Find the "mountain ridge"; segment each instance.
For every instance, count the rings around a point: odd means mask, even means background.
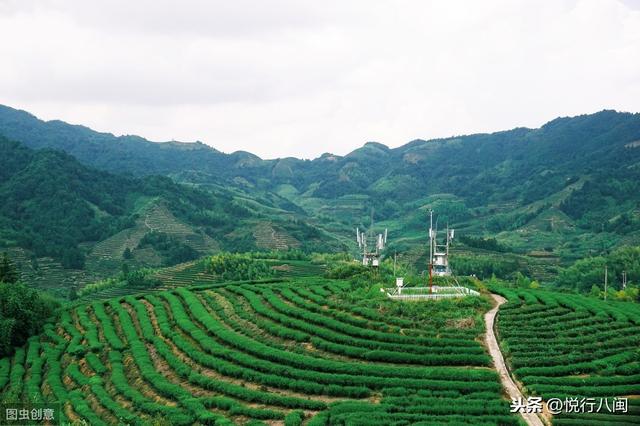
[[[390,151],[403,151],[417,144],[448,141],[460,138],[497,135],[504,133],[523,131],[529,132],[549,128],[568,121],[600,116],[607,114],[631,116],[640,114],[626,111],[618,111],[614,109],[604,109],[593,113],[589,113],[572,116],[561,116],[547,122],[536,128],[519,126],[509,129],[492,132],[483,132],[463,134],[429,139],[417,138],[401,145],[396,147],[390,147],[383,143],[374,141],[370,141],[344,155],[326,152],[315,158],[307,159],[291,156],[270,158],[264,159],[249,151],[242,149],[227,153],[220,151],[213,146],[199,141],[153,141],[134,134],[129,134],[117,136],[113,133],[97,131],[81,124],[71,124],[59,119],[43,120],[27,111],[0,104],[0,127],[7,133],[11,134],[13,130],[7,131],[7,127],[11,124],[10,118],[18,118],[31,120],[40,125],[65,126],[84,132],[125,142],[139,142],[156,144],[162,147],[183,147],[193,149],[199,149],[210,150],[214,153],[229,156],[241,154],[248,154],[263,161],[270,162],[286,159],[294,159],[300,161],[316,161],[327,155],[334,157],[344,158],[369,145],[381,148]],[[44,142],[40,141],[37,147],[44,147]]]

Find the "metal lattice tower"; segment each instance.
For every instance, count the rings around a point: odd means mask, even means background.
[[[386,228],[383,233],[375,235],[373,232],[373,210],[371,216],[371,224],[366,234],[358,228],[356,228],[356,240],[361,251],[363,265],[368,266],[378,267],[382,254],[387,242],[388,231]]]

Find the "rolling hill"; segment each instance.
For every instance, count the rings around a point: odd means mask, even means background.
[[[45,331],[18,349],[12,357],[0,359],[0,394],[3,401],[59,402],[58,413],[70,422],[85,420],[93,425],[119,424],[204,424],[297,425],[479,424],[521,425],[518,415],[512,413],[498,377],[481,339],[485,328],[482,314],[491,306],[488,295],[454,301],[407,303],[391,301],[377,291],[353,291],[350,282],[309,276],[253,282],[201,282],[196,286],[65,305],[59,323],[46,325]],[[508,363],[526,396],[542,395],[545,401],[555,398],[607,398],[599,413],[542,414],[555,425],[636,425],[640,412],[637,394],[639,305],[601,301],[581,296],[494,286],[491,290],[506,296],[496,328]],[[612,411],[614,398],[627,398],[627,411]]]
[[[223,153],[202,143],[152,142],[136,136],[117,136],[58,121],[45,122],[26,112],[2,106],[0,110],[0,134],[34,149],[47,148],[66,151],[85,166],[143,181],[153,175],[163,175],[192,188],[223,193],[264,220],[249,227],[239,224],[224,234],[236,243],[221,246],[234,249],[298,247],[313,228],[318,229],[313,247],[320,249],[345,245],[353,249],[352,233],[356,226],[367,227],[373,214],[377,226],[390,228],[390,250],[400,253],[405,260],[418,261],[424,255],[426,210],[433,208],[441,221],[459,230],[459,235],[492,237],[497,239],[535,279],[551,281],[559,268],[583,257],[605,253],[623,245],[640,245],[640,115],[606,110],[594,114],[556,119],[537,129],[518,128],[497,133],[462,136],[433,140],[416,140],[394,149],[372,141],[344,156],[325,154],[313,160],[290,158],[264,160],[247,152]],[[125,234],[113,233],[115,240],[105,242],[106,247],[127,247]],[[461,243],[457,246],[466,257],[485,255],[474,248]],[[143,225],[134,222],[130,234],[134,242]],[[175,216],[188,226],[193,225],[186,217]],[[294,231],[300,222],[311,227]],[[341,244],[322,244],[337,238]],[[148,209],[153,216],[159,209]]]

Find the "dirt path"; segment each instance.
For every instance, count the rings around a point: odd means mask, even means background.
[[[492,294],[493,299],[498,303],[492,309],[485,314],[485,320],[486,332],[485,341],[500,377],[501,382],[507,393],[510,399],[519,398],[526,400],[517,386],[509,374],[502,354],[499,347],[494,331],[494,326],[495,318],[500,306],[506,302],[506,299],[496,294]],[[532,413],[519,413],[529,426],[545,426],[536,414]]]

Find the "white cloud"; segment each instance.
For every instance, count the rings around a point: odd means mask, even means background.
[[[25,109],[47,120],[56,118],[119,134],[138,134],[153,140],[201,140],[223,151],[248,150],[266,158],[291,155],[310,158],[327,151],[344,154],[372,139],[395,147],[409,140],[506,129],[518,126],[536,127],[557,116],[574,115],[609,108],[640,112],[640,8],[632,0],[520,1],[302,1],[124,1],[0,0],[0,103]]]

